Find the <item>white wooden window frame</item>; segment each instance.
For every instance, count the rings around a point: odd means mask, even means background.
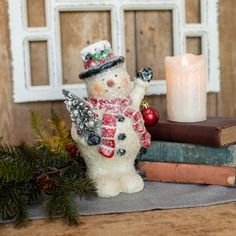
[[[219,56],[218,15],[218,0],[201,0],[201,23],[193,24],[187,24],[185,17],[185,0],[102,0],[98,1],[90,0],[45,0],[46,27],[27,27],[27,11],[26,0],[8,0],[9,10],[9,20],[12,58],[13,72],[13,94],[15,102],[25,102],[40,101],[59,100],[63,99],[61,89],[68,89],[81,96],[86,96],[86,93],[84,84],[63,84],[62,58],[60,36],[60,12],[67,11],[110,11],[111,19],[112,44],[113,50],[116,55],[125,55],[125,31],[124,12],[130,10],[171,10],[173,22],[173,53],[176,55],[186,52],[186,37],[201,37],[202,43],[202,53],[206,56],[208,69],[207,78],[207,92],[220,92],[220,86]],[[49,85],[31,86],[31,79],[29,44],[32,41],[47,41],[49,81]],[[166,83],[164,79],[151,82],[147,95],[158,95],[166,93]]]

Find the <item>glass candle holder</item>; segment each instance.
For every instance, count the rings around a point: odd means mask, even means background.
[[[206,67],[204,57],[203,55],[183,54],[178,56],[168,57],[165,58],[166,75],[167,91],[167,118],[169,121],[182,122],[198,122],[206,120]]]

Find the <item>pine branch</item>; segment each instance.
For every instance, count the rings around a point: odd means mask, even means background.
[[[31,125],[36,134],[37,138],[38,141],[45,145],[49,147],[53,146],[53,144],[55,140],[51,138],[51,136],[45,131],[45,127],[42,123],[42,120],[40,116],[35,110],[31,110],[30,112],[31,116]]]
[[[39,168],[38,169],[40,173],[45,172],[49,172],[47,171],[57,168],[55,169],[60,169],[65,167],[69,165],[72,161],[71,157],[65,152],[57,153],[50,150],[44,147],[37,149],[38,155],[38,156],[34,161],[34,165]]]
[[[15,217],[14,218],[14,222],[16,226],[16,227],[20,227],[24,226],[28,222],[27,215],[27,204],[28,200],[26,196],[25,195],[16,193],[13,197],[15,200],[17,208]]]
[[[34,147],[27,145],[24,143],[20,143],[20,144],[15,146],[15,153],[16,159],[20,161],[24,161],[28,163],[28,164],[30,163],[34,160],[37,155],[37,151],[36,147]]]
[[[85,166],[81,165],[81,163],[74,160],[68,167],[63,173],[63,178],[75,179],[73,178],[77,177],[75,178],[85,177]]]
[[[1,182],[5,183],[12,182],[20,182],[24,181],[26,182],[30,180],[32,178],[33,172],[32,166],[30,164],[29,160],[33,159],[33,157],[31,157],[35,155],[35,148],[33,148],[29,147],[24,144],[20,144],[20,145],[13,146],[5,145],[0,145],[0,178]]]
[[[75,196],[74,194],[70,192],[66,192],[61,190],[56,190],[58,191],[54,191],[52,195],[50,196],[49,197],[46,208],[48,216],[51,218],[56,215],[60,215],[68,225],[73,225],[78,224],[77,217],[77,212],[76,207]]]
[[[65,150],[67,146],[74,145],[76,145],[75,144],[71,137],[70,132],[70,131],[66,126],[65,122],[61,120],[60,119],[58,115],[55,111],[56,110],[51,109],[51,118],[48,122],[49,126],[56,134],[54,137],[58,140],[58,148],[61,150]]]
[[[57,188],[50,192],[48,191],[49,199],[47,207],[47,212],[50,218],[54,215],[61,215],[65,222],[70,225],[73,224],[77,224],[76,200],[76,194],[81,198],[86,197],[84,198],[89,198],[93,197],[97,195],[95,187],[94,182],[84,177],[79,178],[76,174],[73,176],[67,174],[70,173],[70,169],[68,169],[60,175],[51,176],[56,184]]]
[[[89,198],[97,196],[97,194],[94,182],[88,178],[84,176],[83,177],[79,177],[77,174],[71,175],[71,169],[67,169],[67,171],[59,175],[53,176],[51,176],[58,187],[58,189],[61,189],[61,191],[66,192],[72,192],[79,196],[81,198]]]
[[[13,219],[15,226],[20,227],[26,224],[27,222],[27,205],[29,200],[28,197],[28,190],[26,185],[23,189],[23,187],[20,187],[14,184],[12,185],[7,185],[3,186],[1,183],[0,207],[0,218],[3,219]]]
[[[32,110],[30,111],[31,119],[31,125],[34,130],[35,131],[37,135],[41,137],[41,130],[45,127],[43,127],[41,118],[38,113],[39,112],[34,111],[36,110]]]
[[[91,180],[85,177],[84,178],[80,177],[82,178],[77,179],[73,182],[72,183],[72,191],[76,193],[81,198],[88,198],[96,197],[97,195],[97,190],[95,186],[95,183]]]
[[[0,187],[0,193],[1,191],[0,198],[0,219],[6,219],[13,218],[15,214],[15,210],[16,206],[15,202],[12,198],[12,193],[15,189],[12,188],[12,186],[9,186],[1,184]]]
[[[29,181],[32,177],[33,171],[32,173],[32,168],[24,163],[25,162],[13,161],[1,160],[0,163],[0,177],[1,181],[6,183],[11,182],[20,182],[25,181],[25,182]]]
[[[51,218],[54,214],[62,216],[64,220],[67,224],[77,224],[76,196],[89,198],[96,195],[96,190],[94,182],[85,177],[86,168],[82,158],[78,155],[77,150],[74,146],[75,144],[71,138],[69,130],[66,127],[65,122],[60,120],[57,114],[52,110],[52,119],[48,122],[48,126],[55,134],[54,136],[50,135],[37,112],[31,110],[31,124],[42,146],[38,147],[33,147],[23,143],[19,145],[4,145],[0,143],[0,219],[13,219],[16,226],[24,225],[27,221],[27,205],[31,203],[31,200],[36,199],[45,200],[42,196],[47,196],[49,199],[47,203],[47,212]],[[73,145],[69,149],[68,145]]]
[[[0,158],[12,157],[15,156],[15,146],[6,145],[0,144]]]
[[[37,140],[42,144],[48,147],[52,150],[58,152],[60,152],[65,151],[68,146],[75,145],[75,144],[71,137],[69,129],[66,127],[65,122],[60,120],[58,115],[57,114],[54,110],[51,110],[51,119],[49,119],[45,125],[42,124],[42,120],[38,113],[32,109],[31,114],[31,125],[37,136]],[[46,127],[50,128],[53,134],[54,131],[55,135],[51,135],[46,131]]]
[[[64,139],[66,135],[67,137],[67,133],[68,129],[64,129],[65,127],[65,123],[64,121],[60,121],[58,114],[52,109],[51,110],[51,118],[48,122],[53,130],[56,132],[57,136],[59,136],[59,138],[63,140],[63,137]]]
[[[8,158],[15,159],[23,161],[26,161],[34,159],[34,156],[37,155],[37,149],[38,148],[29,146],[24,143],[20,143],[19,145],[6,145],[0,144],[0,159]]]

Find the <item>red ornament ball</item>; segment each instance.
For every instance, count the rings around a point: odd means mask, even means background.
[[[156,124],[159,120],[160,116],[159,117],[159,113],[155,108],[151,107],[148,107],[142,110],[142,115],[144,120],[144,124],[148,126],[152,126]]]

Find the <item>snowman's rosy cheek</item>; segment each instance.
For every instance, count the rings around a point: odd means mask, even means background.
[[[94,82],[95,83],[91,85],[90,88],[94,94],[100,94],[105,92],[104,87],[102,84]]]
[[[124,85],[128,85],[129,83],[129,78],[128,77],[124,77],[123,80]]]

